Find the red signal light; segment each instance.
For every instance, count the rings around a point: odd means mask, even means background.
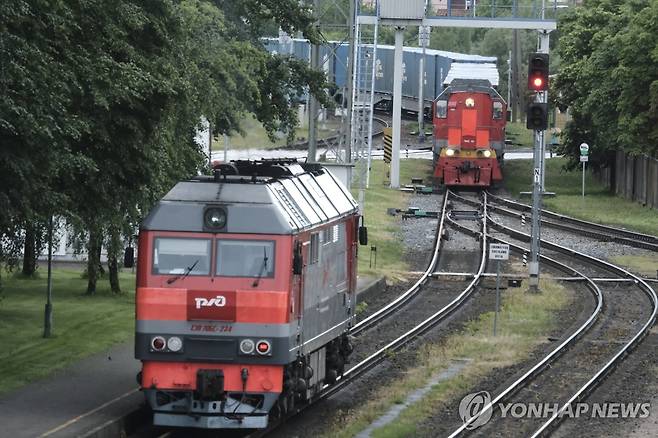
[[[270,352],[271,346],[269,342],[268,341],[260,340],[262,341],[258,341],[256,348],[259,354],[264,355],[264,354],[268,354]]]
[[[546,91],[548,88],[549,74],[549,58],[548,54],[542,53],[533,53],[530,57],[528,65],[528,89],[535,92]]]

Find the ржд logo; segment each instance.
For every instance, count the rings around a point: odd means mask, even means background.
[[[226,298],[221,295],[217,295],[216,297],[208,299],[200,297],[195,298],[196,309],[200,309],[203,307],[210,307],[214,306],[218,307],[222,307],[226,305]]]

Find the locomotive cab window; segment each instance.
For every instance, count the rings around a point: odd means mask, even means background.
[[[244,240],[217,240],[217,249],[216,275],[220,276],[235,277],[268,278],[274,277],[274,241]]]
[[[447,100],[438,100],[436,103],[436,117],[441,118],[446,118],[447,116],[447,108],[448,104]]]
[[[161,237],[155,239],[154,245],[153,262],[153,273],[157,275],[170,274],[181,275],[179,274],[196,275],[209,275],[210,261],[210,240],[206,239],[188,238],[167,238]]]
[[[499,120],[503,118],[503,106],[502,102],[495,102],[497,101],[493,102],[493,119],[495,119]]]

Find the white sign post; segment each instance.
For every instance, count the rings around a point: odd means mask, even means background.
[[[489,260],[496,260],[497,269],[496,284],[496,302],[494,320],[493,335],[496,336],[497,330],[497,322],[498,316],[500,309],[500,261],[509,259],[509,244],[491,243],[489,245]]]
[[[585,172],[586,164],[588,161],[588,157],[589,145],[586,143],[581,143],[580,148],[580,161],[582,164],[582,196],[584,199],[585,193]]]

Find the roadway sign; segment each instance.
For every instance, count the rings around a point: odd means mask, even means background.
[[[489,260],[509,260],[509,244],[491,243],[489,246]]]
[[[581,155],[587,156],[588,154],[589,149],[589,145],[586,143],[581,143],[580,146],[580,151]]]
[[[587,162],[588,162],[588,156],[586,155],[581,155],[580,158],[580,162],[584,163]]]

